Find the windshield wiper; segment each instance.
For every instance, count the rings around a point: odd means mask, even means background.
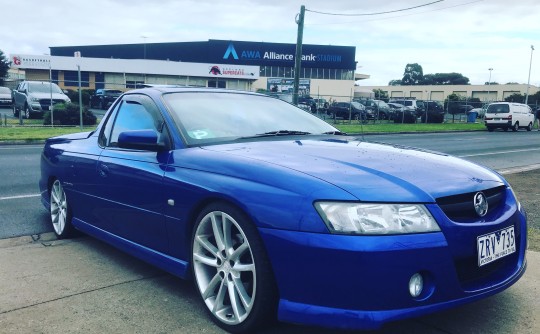
[[[325,132],[321,134],[330,135],[348,135],[344,132],[338,131],[328,131],[330,132]]]
[[[275,130],[277,131],[272,131],[254,135],[255,136],[249,136],[241,137],[242,139],[249,138],[267,137],[274,136],[279,136],[300,135],[310,135],[311,133],[309,132],[293,130]]]

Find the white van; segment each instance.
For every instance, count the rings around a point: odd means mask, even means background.
[[[497,102],[489,105],[486,111],[484,120],[488,131],[492,131],[496,128],[501,128],[505,131],[512,128],[512,131],[517,131],[521,128],[526,128],[527,131],[531,131],[532,129],[535,118],[533,113],[530,107],[524,104],[507,102]]]

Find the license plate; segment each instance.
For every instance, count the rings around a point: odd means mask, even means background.
[[[478,266],[480,267],[490,263],[515,252],[516,250],[516,244],[515,240],[514,225],[495,232],[487,234],[477,237],[478,261]]]

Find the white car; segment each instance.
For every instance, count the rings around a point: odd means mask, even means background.
[[[11,107],[12,103],[12,94],[10,89],[6,87],[0,87],[0,106],[7,106]]]
[[[520,128],[524,128],[531,132],[535,118],[531,108],[525,104],[506,102],[491,103],[487,108],[484,120],[488,131],[492,131],[496,128],[500,128],[506,131],[510,129],[517,132]]]

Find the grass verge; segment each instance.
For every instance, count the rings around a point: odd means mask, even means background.
[[[25,127],[0,127],[0,142],[23,141],[29,141],[44,140],[50,137],[66,134],[81,132],[80,127]],[[84,127],[82,131],[91,131],[95,129],[95,127]]]
[[[343,132],[354,134],[367,133],[391,133],[414,132],[430,132],[453,131],[468,131],[485,130],[485,126],[480,123],[454,123],[432,124],[396,124],[392,123],[348,124],[331,124]],[[25,141],[44,140],[50,137],[77,132],[81,132],[80,127],[56,127],[34,126],[9,126],[5,127],[0,127],[0,142],[4,141]],[[84,127],[82,131],[92,131],[96,127]]]

